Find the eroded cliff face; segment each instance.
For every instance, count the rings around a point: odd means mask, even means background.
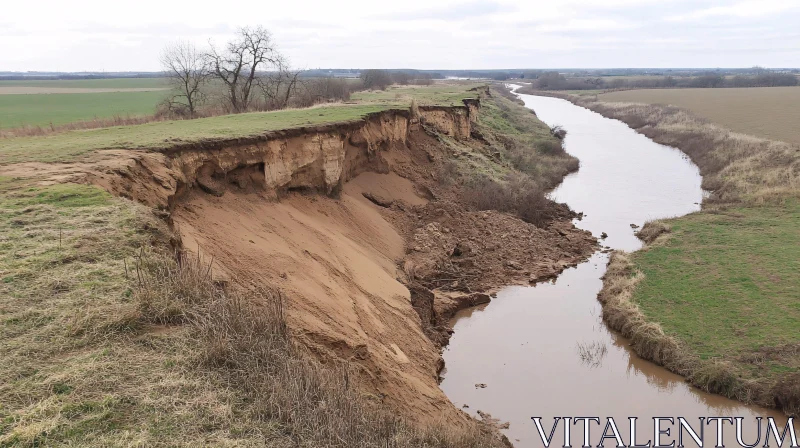
[[[423,124],[443,134],[460,139],[470,138],[471,123],[476,121],[479,103],[475,100],[467,100],[464,106],[446,107],[433,106],[420,108],[420,118],[412,117],[408,110],[390,110],[369,115],[364,121],[267,133],[263,136],[242,141],[225,142],[208,145],[177,147],[165,153],[128,152],[126,162],[90,173],[90,181],[102,185],[115,194],[133,199],[154,207],[168,209],[185,193],[196,187],[216,196],[221,196],[231,189],[262,192],[273,198],[291,190],[308,189],[331,195],[338,194],[345,182],[364,171],[386,172],[386,162],[376,156],[377,151],[408,143],[409,133]]]
[[[470,137],[471,125],[472,121],[477,119],[478,107],[474,104],[461,108],[421,107],[420,108],[421,118],[424,123],[431,126],[443,134],[454,137],[458,139],[465,139]]]
[[[115,193],[166,210],[183,247],[212,260],[215,280],[243,285],[269,285],[279,288],[286,297],[287,321],[295,337],[325,362],[349,361],[360,373],[357,379],[365,392],[393,407],[406,418],[426,423],[443,422],[457,426],[468,421],[468,416],[454,407],[438,386],[438,374],[443,365],[439,350],[448,338],[447,320],[456,310],[488,300],[488,287],[549,277],[593,251],[594,239],[565,221],[541,230],[510,215],[472,211],[458,202],[455,186],[445,187],[436,179],[440,169],[453,155],[451,145],[443,144],[431,131],[463,140],[462,145],[480,151],[484,144],[470,137],[479,108],[477,100],[467,100],[462,107],[420,107],[419,117],[401,109],[372,114],[362,121],[271,133],[260,137],[212,145],[176,147],[164,153],[128,152],[111,154],[105,169],[91,169],[89,179]],[[455,266],[483,289],[471,292],[465,283],[453,289],[452,270],[437,276],[437,266]],[[441,278],[447,278],[448,291],[437,291]],[[512,270],[503,260],[516,259]],[[456,255],[454,246],[464,249]]]
[[[400,267],[406,254],[404,237],[385,215],[385,208],[376,205],[376,198],[410,208],[423,206],[430,200],[410,180],[391,171],[397,165],[416,167],[429,161],[430,154],[412,150],[414,134],[432,130],[459,139],[468,139],[478,111],[478,102],[456,107],[425,107],[416,118],[409,111],[391,110],[371,115],[360,122],[274,132],[259,138],[202,147],[177,147],[164,153],[129,152],[104,169],[92,170],[88,179],[118,194],[166,211],[183,247],[212,260],[215,279],[247,286],[261,284],[276,286],[285,293],[288,323],[296,338],[326,362],[346,360],[359,368],[359,381],[365,390],[411,419],[426,422],[443,421],[458,425],[468,420],[465,414],[454,408],[438,386],[438,373],[442,364],[439,349],[425,334]]]

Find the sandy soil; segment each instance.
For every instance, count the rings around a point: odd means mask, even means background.
[[[489,300],[489,292],[502,285],[543,280],[584,259],[595,247],[595,240],[587,233],[574,228],[568,219],[557,221],[543,230],[504,213],[468,211],[452,199],[453,195],[432,178],[436,168],[427,155],[437,149],[425,138],[405,148],[397,148],[381,153],[391,170],[385,173],[363,172],[345,184],[338,200],[313,193],[290,192],[277,203],[256,193],[230,192],[218,197],[195,190],[177,205],[171,216],[185,248],[213,257],[216,277],[246,285],[264,283],[277,285],[287,296],[289,322],[299,338],[324,359],[346,359],[362,367],[364,387],[410,417],[424,421],[443,420],[456,424],[466,416],[452,406],[437,384],[442,363],[439,350],[449,337],[448,319],[459,309]]]
[[[173,219],[186,247],[213,256],[215,267],[242,284],[268,283],[278,286],[287,296],[289,323],[300,339],[314,351],[328,359],[346,359],[363,366],[364,379],[368,389],[404,410],[406,415],[434,415],[449,407],[447,399],[439,389],[436,380],[439,355],[432,342],[426,338],[419,324],[419,318],[410,305],[409,291],[399,280],[397,263],[404,255],[403,239],[379,212],[378,207],[361,195],[345,192],[339,200],[293,194],[278,203],[265,201],[256,195],[216,197],[200,193],[174,210]],[[447,419],[457,418],[456,414],[444,412]]]

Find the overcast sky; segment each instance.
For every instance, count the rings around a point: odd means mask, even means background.
[[[165,44],[181,39],[203,45],[210,39],[222,44],[240,25],[262,25],[271,30],[281,50],[290,58],[293,66],[300,68],[393,68],[450,69],[601,67],[800,67],[800,0],[523,0],[467,1],[411,0],[393,1],[280,0],[188,1],[164,0],[109,1],[79,0],[4,0],[0,17],[0,70],[87,71],[159,70],[159,53]]]

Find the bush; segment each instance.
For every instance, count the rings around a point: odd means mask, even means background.
[[[384,70],[368,69],[361,72],[360,78],[365,89],[372,89],[385,90],[388,86],[392,84],[392,79],[390,73]]]
[[[517,174],[508,176],[504,182],[498,182],[486,177],[482,177],[474,181],[464,189],[464,200],[479,210],[494,210],[514,214],[526,222],[542,227],[553,219],[554,204],[546,197],[544,191],[533,180],[526,176]]]
[[[536,142],[535,147],[537,151],[543,154],[550,155],[557,155],[563,153],[563,148],[559,141],[549,140],[542,140]]]
[[[350,96],[352,91],[360,87],[360,82],[356,80],[350,80],[338,78],[327,77],[325,78],[312,78],[303,81],[300,86],[296,89],[295,94],[290,100],[291,107],[309,107],[321,103],[341,101],[350,101]]]
[[[411,84],[412,77],[409,73],[400,71],[401,72],[395,72],[391,74],[391,79],[394,84],[403,85],[407,85]]]

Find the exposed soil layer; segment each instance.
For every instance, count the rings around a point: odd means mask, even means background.
[[[418,119],[403,111],[389,111],[368,117],[363,122],[288,132],[221,146],[179,148],[165,152],[118,151],[97,153],[93,161],[38,172],[45,181],[80,181],[98,184],[115,194],[164,210],[185,248],[212,260],[215,279],[244,285],[275,285],[286,294],[288,323],[296,337],[327,362],[347,360],[360,367],[360,381],[366,391],[387,402],[409,419],[424,422],[442,421],[458,425],[468,416],[452,406],[437,384],[442,364],[440,349],[449,336],[448,320],[457,310],[488,301],[494,287],[547,279],[584,259],[596,249],[595,238],[571,224],[572,211],[552,203],[554,220],[540,228],[504,213],[473,211],[459,201],[459,185],[446,185],[437,180],[442,164],[454,154],[443,139],[456,140],[463,150],[483,151],[484,143],[470,137],[479,104],[468,100],[463,107],[421,107]]]

